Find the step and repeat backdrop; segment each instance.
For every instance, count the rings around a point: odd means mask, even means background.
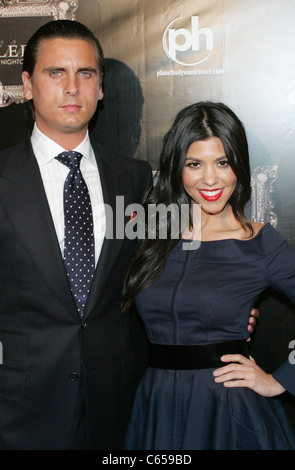
[[[270,222],[295,247],[295,8],[295,0],[119,0],[34,0],[0,0],[0,149],[15,144],[27,132],[30,124],[26,116],[21,83],[22,57],[27,40],[38,27],[53,19],[75,19],[85,24],[97,35],[104,49],[106,70],[104,86],[104,97],[91,124],[91,131],[107,146],[131,157],[148,160],[156,172],[163,137],[178,111],[189,104],[202,100],[222,101],[232,108],[244,123],[249,141],[252,173],[252,196],[246,211],[253,219],[263,223]],[[274,291],[269,291],[261,298],[259,323],[251,343],[251,353],[261,365],[271,372],[291,351],[288,344],[295,339],[295,307]],[[283,402],[295,423],[295,401],[286,394]]]

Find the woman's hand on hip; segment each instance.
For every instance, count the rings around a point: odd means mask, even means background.
[[[258,366],[252,357],[249,359],[239,354],[231,354],[220,357],[223,362],[230,362],[230,364],[215,370],[213,374],[217,383],[223,383],[225,387],[231,388],[238,387],[247,387],[259,394],[266,397],[271,397],[279,395],[285,391],[285,389],[280,383],[276,381],[272,375],[265,372]]]

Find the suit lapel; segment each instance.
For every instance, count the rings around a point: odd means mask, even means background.
[[[16,232],[30,256],[33,262],[39,270],[42,279],[47,283],[55,297],[74,315],[78,315],[72,295],[70,291],[63,262],[46,196],[38,166],[29,141],[29,139],[12,151],[5,167],[0,176],[1,180],[0,187],[0,199]]]
[[[101,147],[94,142],[91,142],[96,156],[101,181],[104,203],[112,209],[106,211],[106,220],[107,230],[110,229],[109,233],[113,233],[113,238],[105,238],[88,298],[84,313],[84,319],[88,316],[95,306],[103,292],[110,272],[112,270],[121,249],[124,238],[116,238],[116,215],[124,217],[124,214],[117,214],[116,201],[116,195],[124,197],[125,206],[130,198],[124,177],[117,168],[113,168],[109,163],[106,155],[102,156],[102,152],[106,152]]]
[[[57,239],[55,229],[43,185],[38,165],[28,137],[27,141],[23,142],[10,151],[7,163],[2,171],[0,169],[0,200],[5,208],[15,230],[34,263],[39,270],[42,279],[47,283],[53,294],[65,307],[71,314],[77,317],[78,313],[70,290],[64,265]],[[107,226],[113,227],[114,238],[105,238],[84,313],[84,319],[89,315],[97,303],[104,290],[109,274],[113,267],[122,246],[123,238],[116,238],[116,195],[124,196],[124,207],[132,202],[124,176],[124,169],[119,169],[109,163],[105,150],[94,142],[92,142],[99,170],[104,200],[105,204],[112,209],[106,212]]]

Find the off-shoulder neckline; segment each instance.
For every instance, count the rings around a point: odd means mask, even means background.
[[[220,242],[227,242],[231,241],[244,243],[248,243],[257,239],[261,234],[267,227],[271,226],[272,225],[268,222],[260,228],[256,234],[252,237],[247,239],[229,238],[220,239],[212,240],[207,240],[205,241],[201,240],[201,243],[204,244],[210,244]],[[188,242],[192,242],[193,240],[186,239],[182,239],[183,241]]]

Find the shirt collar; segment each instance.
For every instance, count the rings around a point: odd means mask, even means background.
[[[44,166],[54,159],[57,155],[66,150],[65,149],[41,132],[35,122],[31,137],[31,141],[34,153],[37,159],[40,166]],[[88,161],[94,165],[96,164],[94,153],[91,144],[88,129],[86,135],[84,139],[76,148],[71,149],[81,153]]]

